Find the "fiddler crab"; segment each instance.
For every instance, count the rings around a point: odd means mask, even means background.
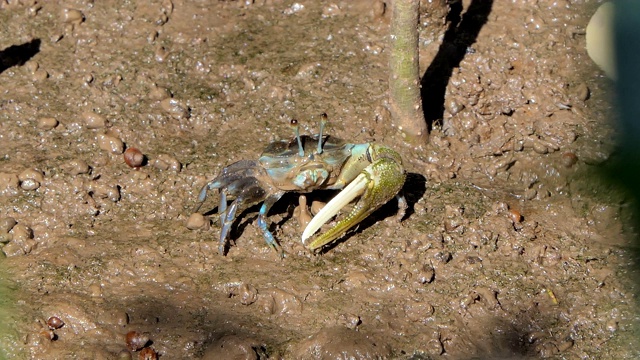
[[[220,195],[219,212],[221,227],[219,242],[219,253],[224,255],[226,240],[239,208],[248,207],[261,202],[257,223],[268,245],[284,257],[284,252],[268,228],[266,217],[272,206],[287,192],[309,193],[317,189],[343,189],[321,209],[309,222],[302,234],[302,242],[308,250],[315,251],[337,239],[395,196],[399,203],[398,219],[401,219],[407,206],[404,198],[400,192],[406,177],[401,158],[397,152],[387,147],[373,143],[353,144],[323,133],[327,120],[327,115],[322,113],[319,134],[300,136],[297,120],[290,120],[296,136],[293,140],[282,140],[273,142],[268,145],[258,160],[242,160],[225,167],[218,176],[202,187],[194,213],[198,211],[206,199],[208,191],[218,188]],[[310,240],[316,231],[348,204],[359,197],[350,212],[327,231]],[[228,207],[227,198],[235,198]]]

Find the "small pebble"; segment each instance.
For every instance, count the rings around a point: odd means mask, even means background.
[[[118,137],[108,134],[99,134],[97,138],[99,148],[103,150],[107,151],[113,154],[122,154],[124,150],[124,143]]]
[[[205,226],[206,221],[204,216],[202,214],[198,213],[192,213],[189,217],[186,223],[186,227],[190,230],[194,230],[199,229]]]
[[[58,125],[58,121],[54,118],[49,117],[39,118],[37,125],[38,128],[42,130],[50,130],[54,128]]]
[[[136,169],[142,166],[144,162],[145,158],[144,154],[142,154],[142,152],[136,148],[131,147],[133,148],[128,148],[124,153],[123,157],[126,164],[131,167]]]
[[[131,331],[126,334],[125,339],[126,345],[129,350],[134,351],[138,351],[146,346],[150,339],[146,334],[143,334],[136,331]]]
[[[63,321],[59,318],[55,316],[51,316],[47,321],[47,325],[49,328],[53,330],[61,328],[63,325],[64,327],[64,321]]]
[[[518,211],[514,209],[510,209],[508,213],[510,219],[515,223],[520,223],[522,220],[522,216],[519,211]]]
[[[158,357],[156,351],[151,348],[145,348],[140,351],[140,352],[138,356],[139,360],[156,360]]]

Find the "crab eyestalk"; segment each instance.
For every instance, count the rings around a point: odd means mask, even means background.
[[[304,157],[304,150],[301,139],[299,129],[299,125],[297,120],[293,118],[290,122],[290,126],[293,128],[298,145],[298,153],[300,157]]]
[[[326,113],[322,113],[321,116],[319,132],[318,139],[318,143],[317,154],[322,154],[323,150],[322,145],[323,132],[326,125],[328,121],[328,117]]]
[[[371,144],[366,150],[367,157],[373,161],[352,181],[318,213],[314,217],[307,226],[302,235],[302,241],[309,250],[316,250],[337,239],[399,193],[405,181],[406,174],[399,154],[390,148]],[[335,215],[345,206],[358,197],[360,197],[350,213],[333,227],[309,243],[307,241],[320,227]]]

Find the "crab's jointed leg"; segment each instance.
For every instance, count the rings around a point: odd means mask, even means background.
[[[216,189],[220,190],[220,202],[218,207],[221,229],[219,241],[219,250],[220,254],[224,255],[226,240],[239,208],[249,206],[264,200],[267,196],[265,185],[260,179],[265,176],[265,170],[259,166],[256,161],[242,160],[224,168],[220,175],[203,186],[198,197],[198,203],[193,212],[197,212],[205,200],[207,195],[208,191]],[[227,209],[227,196],[235,198]],[[264,235],[268,243],[273,247],[270,243],[266,234]]]
[[[280,254],[281,257],[284,257],[284,251],[280,246],[275,239],[273,235],[268,229],[266,220],[266,216],[271,207],[281,198],[284,192],[280,192],[267,198],[262,205],[260,209],[257,222],[258,226],[262,232],[266,242],[268,246],[269,246]]]
[[[320,248],[341,236],[399,193],[404,183],[406,175],[399,154],[388,148],[375,145],[369,148],[372,162],[316,215],[307,226],[303,233],[302,238],[303,243],[311,250]],[[321,234],[311,242],[306,242],[318,229],[346,205],[358,197],[360,197],[352,210],[347,216],[326,232]],[[401,212],[405,202],[400,202]]]

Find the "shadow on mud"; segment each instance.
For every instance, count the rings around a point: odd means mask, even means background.
[[[13,45],[0,51],[0,74],[6,70],[14,66],[21,66],[23,65],[40,51],[40,46],[41,42],[40,39],[34,39],[29,42],[19,45]]]
[[[154,347],[154,333],[158,336],[180,339],[194,339],[192,343],[187,345],[192,348],[193,355],[198,359],[253,358],[260,359],[267,358],[267,344],[276,344],[274,339],[259,337],[248,329],[255,326],[259,321],[245,316],[239,316],[230,312],[222,312],[218,309],[212,309],[205,307],[196,309],[169,303],[163,298],[140,297],[126,303],[117,304],[115,308],[126,309],[129,321],[124,332],[133,331],[143,332],[149,334],[148,346]]]
[[[494,0],[473,0],[466,12],[463,14],[462,0],[454,2],[446,19],[449,25],[444,35],[443,41],[435,57],[421,79],[421,91],[422,103],[428,128],[430,132],[434,122],[443,118],[446,88],[453,73],[453,69],[459,66],[466,54],[473,52],[471,45],[475,42],[480,30],[487,21]]]

